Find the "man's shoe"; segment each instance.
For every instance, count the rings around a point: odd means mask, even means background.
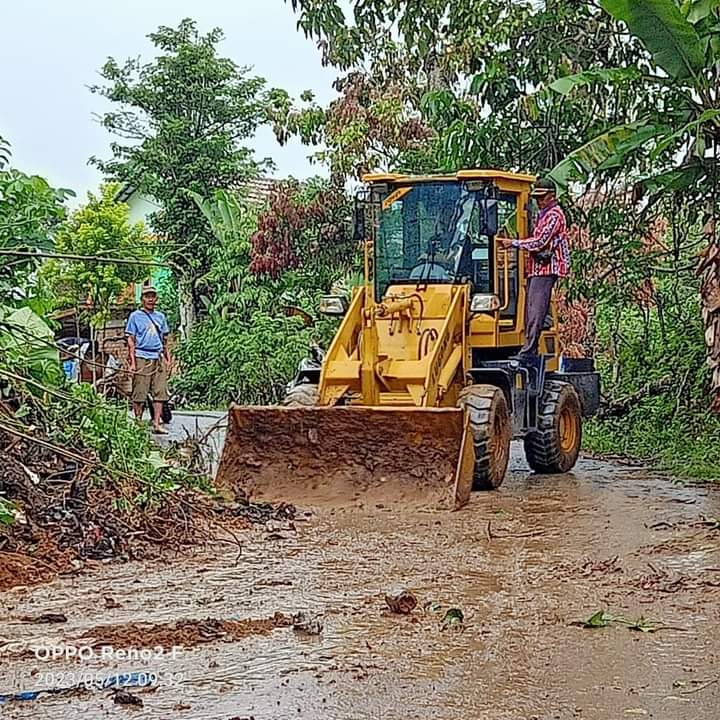
[[[521,352],[516,355],[510,357],[509,359],[517,362],[525,366],[534,366],[536,363],[536,359],[539,357],[530,353],[525,352]]]

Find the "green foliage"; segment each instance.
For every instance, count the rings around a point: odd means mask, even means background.
[[[108,257],[145,262],[151,261],[154,239],[147,232],[142,222],[130,224],[128,204],[115,200],[121,186],[115,182],[103,186],[99,195],[88,193],[88,203],[75,211],[59,228],[56,235],[56,251],[61,254]],[[101,326],[108,320],[112,303],[117,303],[131,283],[141,281],[148,273],[148,267],[144,265],[101,263],[86,260],[78,261],[52,260],[42,267],[41,276],[54,296],[58,307],[73,307],[88,303],[92,325]]]
[[[651,73],[637,66],[641,94],[648,96],[655,94],[660,102],[634,118],[632,124],[608,126],[588,144],[571,154],[552,171],[564,185],[571,179],[588,184],[631,187],[635,211],[636,237],[658,203],[672,199],[675,208],[690,208],[706,227],[704,261],[697,273],[703,278],[699,288],[703,303],[698,311],[702,313],[708,364],[712,372],[712,386],[708,388],[714,410],[720,413],[720,344],[715,340],[720,334],[720,315],[713,299],[720,290],[720,263],[716,262],[720,250],[716,224],[720,209],[718,192],[720,139],[720,111],[717,107],[717,89],[720,76],[720,4],[703,0],[687,0],[681,4],[670,0],[603,0],[602,5],[615,19],[624,23],[648,51],[651,62]],[[624,80],[622,69],[633,66],[625,62],[621,68],[609,72],[604,78],[611,93]],[[647,199],[645,210],[638,205],[641,199]]]
[[[50,327],[27,306],[14,309],[0,305],[0,354],[7,368],[27,372],[33,379],[56,386],[62,381],[62,371],[60,366],[58,350],[54,346],[54,334]]]
[[[611,413],[604,418],[587,424],[585,434],[585,445],[593,451],[645,459],[681,476],[705,479],[720,479],[720,419],[707,408],[709,385],[705,367],[704,331],[699,311],[697,280],[694,286],[686,277],[681,283],[675,277],[660,284],[654,306],[643,310],[636,305],[603,303],[598,306],[598,345],[606,350],[597,358],[604,385],[609,394],[609,408],[619,404],[621,411],[615,416]]]
[[[0,525],[11,525],[14,523],[16,515],[16,507],[14,503],[0,496]]]
[[[546,93],[529,104],[525,97],[538,87],[581,71],[595,71],[621,64],[649,69],[649,59],[636,40],[620,37],[620,24],[592,3],[485,0],[432,1],[420,4],[397,0],[386,2],[352,2],[353,14],[346,17],[337,1],[291,0],[302,29],[321,43],[325,61],[348,73],[337,81],[342,97],[324,111],[311,103],[304,112],[290,107],[285,97],[279,100],[281,139],[288,132],[297,134],[306,142],[321,139],[330,150],[326,157],[334,171],[345,175],[379,167],[419,172],[456,170],[465,167],[497,167],[537,171],[557,165],[568,153],[592,139],[604,125],[610,127],[655,106],[656,98],[638,94],[629,73],[624,86],[617,85],[612,93],[584,93],[568,98]]]
[[[197,192],[188,191],[209,223],[212,231],[216,238],[222,243],[226,242],[234,237],[242,235],[244,229],[243,221],[247,214],[243,203],[237,194],[223,190],[218,190],[209,198],[205,198]]]
[[[198,282],[205,315],[219,319],[225,319],[233,316],[246,317],[255,309],[269,307],[275,296],[273,287],[263,285],[249,270],[251,259],[251,238],[257,227],[258,208],[248,204],[238,195],[225,191],[217,191],[210,198],[204,198],[196,193],[192,195],[208,220],[217,241],[212,247],[208,272]]]
[[[93,464],[93,476],[96,482],[109,484],[130,510],[135,505],[147,507],[159,500],[163,495],[185,486],[211,490],[208,478],[190,473],[180,466],[166,460],[153,443],[148,429],[131,419],[126,405],[111,404],[96,393],[90,385],[78,384],[69,385],[61,370],[52,332],[44,321],[27,308],[11,311],[3,307],[0,322],[0,381],[6,406],[15,408],[11,418],[0,417],[0,430],[7,423],[15,430],[41,439],[63,449],[75,452],[89,458]],[[0,498],[0,523],[12,509]]]
[[[418,111],[422,92],[413,86],[410,76],[378,79],[356,70],[335,84],[342,96],[325,108],[320,107],[310,94],[299,104],[294,104],[285,92],[276,90],[271,95],[269,113],[279,142],[284,145],[291,136],[298,136],[304,144],[324,147],[312,156],[317,161],[328,164],[336,185],[342,185],[346,177],[359,177],[380,168],[402,163],[404,157],[415,153],[422,154],[433,133],[429,125],[421,120]]]
[[[246,404],[273,404],[279,402],[284,395],[286,383],[294,376],[299,361],[308,354],[308,349],[314,337],[312,329],[306,328],[300,319],[283,317],[281,313],[257,310],[245,318],[236,317],[224,319],[213,317],[205,320],[198,325],[191,339],[180,346],[176,354],[182,365],[182,371],[173,388],[193,404],[212,407],[225,407],[229,400]]]
[[[64,447],[90,448],[102,466],[94,473],[98,480],[117,483],[137,482],[139,488],[132,501],[142,507],[147,507],[160,500],[164,494],[175,491],[182,487],[192,487],[210,491],[211,486],[207,477],[191,475],[181,467],[176,466],[165,460],[150,436],[148,428],[141,426],[129,417],[126,406],[111,404],[100,397],[89,384],[77,384],[72,386],[70,396],[66,401],[56,401],[45,408],[49,431],[53,441]],[[79,407],[83,410],[73,417],[73,408]]]
[[[682,9],[672,0],[604,0],[601,4],[617,21],[621,21],[648,51],[651,63],[649,73],[645,60],[636,65],[626,62],[621,66],[579,73],[550,84],[549,89],[568,97],[575,97],[578,90],[590,84],[598,91],[615,93],[630,83],[641,96],[657,98],[656,106],[645,105],[645,111],[638,116],[627,109],[624,113],[627,122],[614,125],[610,122],[586,145],[570,154],[552,173],[565,186],[569,180],[587,181],[599,173],[603,179],[620,171],[657,195],[669,191],[708,192],[716,172],[716,152],[709,157],[706,150],[717,142],[720,117],[714,94],[718,79],[717,60],[720,52],[720,6],[690,1],[683,3]],[[598,148],[597,152],[587,152],[588,148]]]
[[[158,291],[159,307],[166,316],[171,332],[178,327],[180,319],[179,314],[179,297],[176,279],[173,273],[168,271],[164,271],[157,274],[154,278],[153,282]]]
[[[694,77],[704,69],[705,58],[701,40],[694,26],[683,17],[677,3],[672,0],[601,0],[601,5],[612,15],[625,23],[633,34],[642,39],[653,56],[655,63],[662,68],[674,79],[681,80]]]
[[[251,137],[264,117],[263,80],[251,77],[231,61],[218,55],[217,47],[223,36],[219,28],[201,35],[194,22],[186,18],[176,28],[162,27],[149,36],[160,54],[153,62],[143,65],[137,58],[121,64],[110,58],[100,72],[106,84],[93,87],[92,91],[101,95],[118,107],[102,117],[103,126],[127,141],[112,143],[113,158],[109,161],[93,160],[107,175],[128,184],[159,202],[163,209],[152,217],[152,225],[166,243],[165,258],[176,266],[184,306],[191,295],[197,308],[201,305],[194,281],[209,270],[215,238],[207,220],[188,191],[208,197],[216,190],[235,186],[255,174],[258,168],[250,149],[240,144]],[[185,319],[190,323],[191,313]]]
[[[582,623],[583,628],[594,629],[607,627],[616,620],[615,616],[605,611],[601,610],[592,615],[591,617]]]
[[[320,295],[327,292],[335,281],[346,279],[357,257],[357,248],[350,231],[350,204],[344,190],[317,179],[303,183],[293,182],[279,186],[265,209],[255,208],[236,195],[222,190],[207,198],[194,193],[194,198],[213,230],[216,240],[211,252],[211,269],[198,281],[205,314],[191,337],[180,345],[176,352],[182,371],[173,383],[174,390],[194,405],[224,407],[230,401],[257,404],[275,403],[283,398],[286,384],[294,377],[299,361],[308,355],[310,346],[314,341],[327,346],[337,326],[336,320],[315,319]],[[296,261],[289,262],[277,248],[284,244]],[[259,258],[260,245],[265,253]],[[265,233],[261,243],[257,235]],[[273,259],[271,265],[261,263]]]
[[[46,180],[38,176],[29,176],[19,170],[3,167],[9,157],[0,140],[0,249],[14,251],[52,251],[55,231],[65,217],[64,201],[73,192],[53,189]],[[21,302],[33,293],[34,287],[31,278],[33,271],[37,269],[41,259],[25,259],[11,256],[0,256],[0,296],[4,302]]]

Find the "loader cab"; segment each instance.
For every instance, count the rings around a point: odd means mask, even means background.
[[[382,302],[391,286],[415,284],[419,287],[431,284],[470,284],[472,293],[496,295],[502,298],[500,317],[513,319],[517,311],[520,277],[518,250],[497,253],[495,239],[499,229],[504,228],[512,234],[516,231],[519,195],[498,187],[491,179],[430,178],[413,180],[404,178],[396,182],[373,182],[370,186],[370,198],[378,217],[374,247],[374,285],[376,302]]]

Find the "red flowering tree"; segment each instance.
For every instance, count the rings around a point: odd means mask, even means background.
[[[296,270],[312,277],[315,287],[325,288],[351,268],[359,259],[358,243],[353,240],[351,201],[343,187],[318,179],[303,183],[293,180],[279,184],[271,194],[267,209],[259,217],[257,230],[252,239],[251,271],[257,275],[278,279],[285,271]]]

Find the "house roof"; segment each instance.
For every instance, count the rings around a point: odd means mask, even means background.
[[[247,198],[251,203],[261,205],[267,201],[271,192],[281,181],[273,178],[265,177],[257,177],[231,186],[230,190],[246,193]],[[131,184],[124,184],[116,196],[116,200],[120,202],[128,202],[137,191],[137,188]]]
[[[271,193],[280,181],[276,179],[265,177],[258,177],[239,184],[231,189],[247,193],[247,197],[248,201],[254,204],[262,205],[268,200]]]

